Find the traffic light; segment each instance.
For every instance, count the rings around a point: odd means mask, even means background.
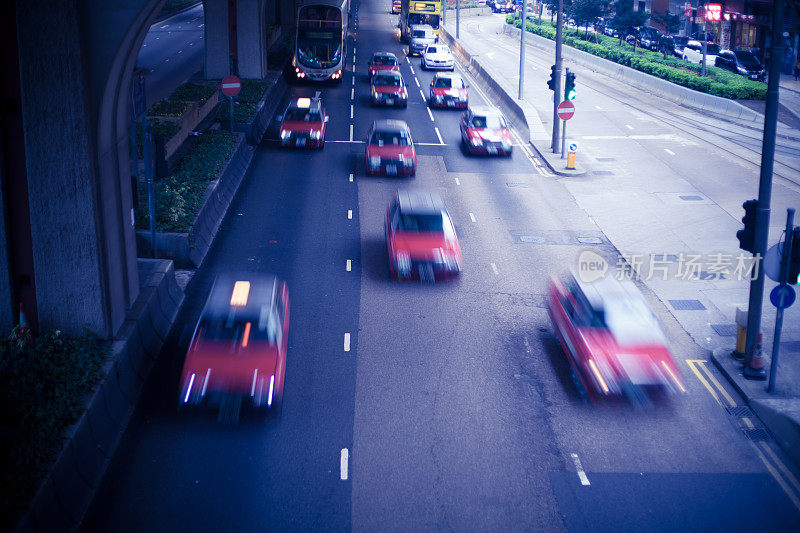
[[[743,207],[745,211],[745,216],[741,219],[744,224],[744,228],[738,231],[736,235],[740,243],[739,247],[743,250],[754,253],[754,246],[756,217],[756,213],[759,201],[754,199],[743,202]]]
[[[547,83],[548,87],[551,91],[555,91],[556,89],[556,66],[554,65],[552,66],[551,67],[551,73],[550,78]]]
[[[568,101],[574,100],[576,98],[575,83],[575,74],[572,72],[567,72],[565,80],[564,99]]]
[[[794,227],[791,236],[787,236],[787,243],[790,237],[792,242],[791,253],[789,264],[789,271],[787,283],[790,284],[800,284],[800,227]]]

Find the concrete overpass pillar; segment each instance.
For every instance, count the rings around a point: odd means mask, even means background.
[[[231,74],[230,63],[229,16],[228,0],[203,0],[205,21],[204,29],[205,35],[205,78],[210,79],[219,79]]]
[[[259,79],[265,77],[267,70],[266,14],[265,9],[266,0],[237,0],[237,51],[239,75],[243,78]]]
[[[233,72],[243,78],[264,78],[267,70],[267,45],[266,40],[267,6],[274,11],[276,0],[204,0],[205,16],[205,49],[206,53],[205,74],[207,79],[218,79],[232,73],[230,66],[233,61]]]

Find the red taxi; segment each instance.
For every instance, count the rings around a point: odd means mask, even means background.
[[[385,221],[385,230],[389,260],[389,268],[392,279],[416,279],[433,282],[438,278],[446,278],[456,276],[460,273],[462,264],[462,255],[458,239],[453,224],[441,198],[438,194],[423,190],[400,190],[387,209]]]
[[[380,71],[371,77],[371,100],[374,105],[398,106],[406,108],[408,104],[408,92],[402,76],[399,72],[389,71]]]
[[[416,172],[416,165],[417,159],[413,141],[408,126],[404,121],[394,120],[381,120],[374,121],[367,134],[365,159],[367,175],[374,175],[379,174],[391,176],[414,176]]]
[[[466,109],[468,106],[468,96],[467,85],[459,74],[448,72],[438,72],[434,77],[430,85],[430,93],[429,104],[433,107],[457,108]]]
[[[323,148],[325,141],[325,131],[328,118],[322,106],[320,99],[304,98],[298,98],[289,104],[283,115],[279,116],[280,126],[280,143],[281,147],[312,148]]]
[[[508,156],[512,155],[512,135],[502,114],[495,108],[485,106],[481,107],[471,107],[462,115],[460,126],[462,143],[471,154],[503,155]]]
[[[387,52],[375,52],[369,62],[369,74],[370,80],[376,72],[387,71],[393,71],[398,73],[400,72],[400,68],[398,60],[394,53]]]
[[[632,281],[619,281],[610,276],[588,283],[579,281],[575,275],[569,274],[563,280],[552,278],[550,286],[548,309],[557,336],[568,358],[576,385],[592,402],[604,399],[626,398],[633,403],[645,403],[654,397],[685,391],[680,372],[672,356],[658,322],[638,289]]]
[[[289,300],[287,284],[273,275],[250,274],[240,276],[221,275],[216,278],[193,335],[184,364],[180,381],[179,406],[204,404],[219,405],[229,399],[244,400],[256,408],[280,410],[283,397],[289,317]]]

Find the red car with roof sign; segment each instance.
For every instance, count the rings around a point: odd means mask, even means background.
[[[394,53],[387,52],[375,52],[369,62],[369,76],[371,79],[373,75],[381,71],[391,71],[399,73],[400,69],[398,60]]]
[[[385,230],[390,272],[392,279],[416,279],[433,282],[437,279],[454,277],[460,274],[462,265],[462,254],[454,226],[441,197],[434,192],[413,189],[398,191],[395,197],[388,207],[385,219]]]
[[[280,143],[282,147],[311,148],[323,148],[325,141],[325,133],[328,117],[325,112],[320,99],[304,98],[299,98],[290,104],[279,118],[280,122]]]
[[[381,120],[373,122],[368,132],[366,143],[366,170],[368,175],[381,174],[391,176],[415,176],[417,159],[413,141],[408,125],[404,121],[394,120]]]
[[[512,153],[512,135],[503,116],[498,109],[486,106],[480,107],[471,107],[462,115],[460,125],[462,143],[471,154],[504,155],[509,157]]]
[[[406,108],[408,103],[408,92],[402,76],[399,72],[389,71],[380,71],[373,76],[371,80],[371,100],[374,105],[398,106]]]
[[[465,109],[468,107],[468,86],[459,74],[447,72],[438,72],[434,77],[430,85],[430,95],[429,102],[432,107],[458,108]]]

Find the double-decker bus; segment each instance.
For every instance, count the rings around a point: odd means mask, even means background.
[[[400,16],[400,25],[401,37],[403,41],[408,41],[410,34],[410,26],[415,25],[424,24],[432,27],[438,38],[441,15],[442,0],[428,1],[406,0],[402,0]]]
[[[299,79],[307,79],[313,81],[324,81],[331,80],[341,82],[345,61],[346,46],[349,23],[349,0],[306,0],[298,9],[296,43],[292,66],[295,77]]]

